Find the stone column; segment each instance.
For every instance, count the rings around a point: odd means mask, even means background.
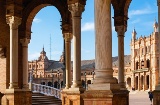
[[[10,28],[10,84],[9,88],[12,89],[20,88],[18,86],[18,27],[21,23],[21,18],[14,16],[10,16],[12,17],[7,17],[7,24],[9,24]]]
[[[126,27],[122,25],[123,26],[115,26],[115,29],[118,35],[117,34],[118,38],[118,82],[121,88],[125,88],[126,86],[125,87],[124,74],[124,38],[125,34],[124,36],[126,29]]]
[[[28,89],[28,44],[30,43],[30,39],[24,38],[25,39],[20,39],[20,41],[22,44],[23,54],[22,59],[23,57],[23,89]]]
[[[95,40],[96,38],[95,53],[96,51],[95,60],[95,72],[96,76],[93,82],[93,84],[102,84],[104,85],[110,83],[112,84],[116,83],[116,79],[113,78],[112,60],[112,34],[111,27],[112,29],[111,22],[111,0],[105,0],[103,1],[99,0],[95,0],[95,23],[96,35]],[[101,8],[98,7],[101,6]]]
[[[82,13],[84,10],[84,5],[83,5],[79,3],[73,3],[75,4],[70,4],[69,7],[69,11],[71,12],[72,18],[73,39],[73,83],[71,87],[73,88],[77,88],[82,87],[81,84],[81,17]]]
[[[66,60],[65,58],[66,66],[66,84],[65,89],[69,89],[71,86],[71,44],[72,34],[70,33],[64,33],[63,36],[64,34],[65,42],[65,54]]]

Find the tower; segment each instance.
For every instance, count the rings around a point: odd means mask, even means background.
[[[135,27],[132,32],[132,41],[135,41],[136,39],[137,31],[136,33]]]
[[[154,32],[158,32],[158,23],[155,18],[155,21],[153,25]]]

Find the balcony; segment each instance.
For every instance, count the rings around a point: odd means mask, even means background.
[[[138,69],[133,71],[133,73],[146,72],[150,71],[149,70],[149,68],[141,68],[143,69]]]

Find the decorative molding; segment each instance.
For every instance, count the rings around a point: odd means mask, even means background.
[[[7,25],[8,23],[10,27],[10,29],[16,29],[14,30],[18,29],[18,27],[21,23],[21,21],[22,19],[18,17],[14,16],[10,16],[6,18]]]
[[[23,44],[21,45],[27,47],[30,42],[30,39],[24,38],[25,39],[20,39],[20,42]]]
[[[72,17],[81,17],[82,13],[84,10],[84,8],[85,6],[79,3],[76,3],[68,5],[69,10],[72,14]]]
[[[72,37],[73,39],[73,34],[69,33],[64,33],[63,36],[64,34],[65,41],[68,41],[66,42],[71,41]]]
[[[126,31],[127,27],[122,25],[120,26],[115,26],[115,30],[118,34],[118,36],[124,36],[124,34]]]

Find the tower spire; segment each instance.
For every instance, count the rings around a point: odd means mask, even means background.
[[[133,41],[137,39],[136,38],[137,33],[135,29],[135,26],[132,32],[132,39]]]

